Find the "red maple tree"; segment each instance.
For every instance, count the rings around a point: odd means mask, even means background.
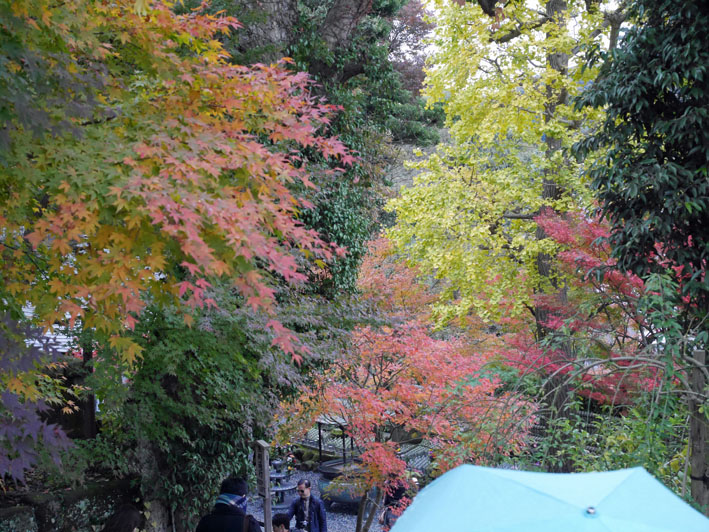
[[[512,327],[504,339],[503,357],[524,373],[539,372],[545,376],[558,375],[566,376],[573,389],[581,395],[603,404],[628,405],[636,393],[653,389],[659,385],[664,363],[647,355],[647,349],[653,341],[653,332],[647,316],[643,315],[638,304],[646,289],[641,279],[634,275],[618,271],[604,238],[608,236],[609,226],[598,219],[579,213],[561,216],[547,211],[535,219],[547,235],[562,248],[557,255],[559,271],[566,283],[567,300],[562,305],[557,298],[538,293],[535,298],[538,307],[548,309],[550,318],[541,324],[547,331],[542,345],[530,332],[531,327]],[[575,357],[571,359],[560,352],[562,342],[571,342]]]
[[[497,455],[521,451],[525,429],[533,423],[533,405],[502,389],[502,382],[489,367],[495,356],[492,351],[481,351],[478,344],[462,333],[450,333],[444,338],[436,338],[427,322],[427,303],[435,298],[430,289],[418,279],[417,271],[392,258],[388,243],[382,239],[374,242],[363,265],[359,286],[363,296],[376,304],[391,319],[388,326],[358,326],[351,334],[349,344],[328,368],[313,377],[311,382],[300,390],[297,401],[285,405],[280,433],[289,438],[309,428],[322,416],[337,419],[360,452],[361,473],[349,479],[363,492],[374,486],[384,489],[386,481],[392,477],[405,478],[406,461],[401,457],[402,447],[419,441],[421,449],[430,454],[430,474],[437,475],[464,462],[484,462]]]

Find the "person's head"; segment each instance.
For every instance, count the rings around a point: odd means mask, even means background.
[[[220,494],[226,493],[236,495],[243,496],[247,494],[248,488],[247,482],[243,478],[237,477],[229,477],[222,482],[220,489]]]
[[[306,499],[310,497],[311,489],[311,485],[309,479],[300,479],[297,484],[297,492],[302,499]]]
[[[281,513],[277,513],[272,518],[273,532],[288,532],[290,527],[290,520],[287,514]]]
[[[133,532],[142,528],[144,523],[142,514],[136,507],[131,504],[123,504],[118,509],[106,522],[101,532]]]

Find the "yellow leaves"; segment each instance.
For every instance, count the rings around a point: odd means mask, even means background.
[[[217,276],[221,276],[226,275],[232,271],[230,267],[223,261],[219,260],[214,260],[210,265],[210,269],[213,274]]]
[[[127,229],[131,230],[136,229],[140,227],[144,220],[143,216],[137,213],[130,216],[126,216],[124,219]]]
[[[540,253],[554,253],[546,241],[537,241],[534,215],[545,206],[564,212],[587,205],[589,194],[575,164],[565,159],[562,150],[551,151],[546,140],[558,139],[563,147],[570,145],[579,129],[569,126],[585,118],[559,97],[563,90],[571,97],[582,88],[576,73],[583,61],[571,60],[567,72],[552,67],[550,59],[554,54],[569,53],[579,44],[578,35],[598,39],[599,18],[581,17],[571,21],[548,21],[537,31],[529,30],[541,17],[532,2],[516,2],[505,5],[505,20],[494,23],[471,2],[461,9],[444,0],[436,0],[436,28],[432,40],[436,45],[429,62],[426,93],[430,100],[444,102],[454,145],[441,148],[424,163],[416,165],[424,170],[388,207],[397,213],[398,224],[388,232],[400,251],[425,272],[445,281],[437,314],[443,318],[466,314],[472,307],[484,318],[495,318],[501,311],[517,313],[546,282],[538,275],[535,257]],[[554,198],[544,197],[542,184],[552,180],[561,192]],[[584,8],[581,2],[569,2],[566,17],[576,17]],[[521,28],[520,36],[502,41],[502,35]]]
[[[58,296],[63,296],[66,292],[66,286],[64,282],[57,277],[51,279],[48,283],[52,293]]]
[[[165,245],[159,243],[154,245],[145,259],[145,264],[149,267],[154,271],[160,271],[165,267],[166,261],[162,251]]]
[[[13,61],[8,61],[6,64],[8,69],[11,73],[15,74],[19,73],[22,69],[21,65]]]
[[[29,16],[29,10],[28,12],[29,7],[27,2],[23,0],[19,0],[17,1],[13,1],[10,5],[12,12],[17,17]]]
[[[116,250],[127,249],[132,248],[133,239],[130,235],[119,229],[115,228],[108,229],[108,231],[106,236],[111,248],[115,248]]]
[[[11,377],[7,383],[7,388],[9,391],[18,395],[24,395],[25,387],[24,383],[20,379],[16,377]]]
[[[139,15],[143,16],[147,15],[152,3],[152,0],[135,0],[134,7],[134,12]]]
[[[524,249],[517,249],[517,244],[524,246],[528,241],[525,237],[514,240],[511,247],[509,239],[514,237],[511,229],[530,236],[533,242],[534,226],[530,220],[505,220],[504,215],[526,202],[532,202],[538,190],[526,183],[522,176],[528,176],[528,169],[520,163],[520,174],[515,171],[515,164],[507,163],[509,167],[496,171],[488,170],[470,173],[469,166],[484,168],[490,163],[478,164],[462,155],[466,152],[462,149],[442,150],[425,164],[429,171],[418,175],[413,188],[403,189],[399,198],[391,201],[388,208],[396,210],[399,223],[388,233],[399,245],[399,250],[426,273],[447,281],[440,298],[453,306],[447,311],[444,306],[437,307],[437,315],[441,320],[465,314],[471,306],[475,307],[481,316],[488,318],[495,314],[493,302],[501,300],[513,278],[520,278],[519,256],[524,253]],[[518,280],[518,309],[529,299],[524,294],[525,283]],[[468,165],[457,167],[453,161]]]
[[[55,238],[52,242],[51,249],[56,251],[62,255],[67,255],[71,252],[71,248],[70,243],[67,239],[63,238]]]
[[[5,289],[12,295],[19,295],[27,289],[27,285],[23,283],[19,282],[10,282],[5,285]]]
[[[216,64],[221,62],[225,57],[225,55],[221,43],[213,40],[209,43],[210,45],[208,50],[203,53],[203,57],[207,63]]]
[[[5,384],[5,388],[10,392],[29,401],[35,401],[41,398],[41,392],[37,385],[36,375],[32,372],[26,372],[15,375],[9,374],[0,374],[0,384]]]
[[[143,348],[131,339],[118,335],[111,335],[108,341],[110,346],[115,349],[123,361],[130,365],[134,364],[141,355],[143,350]]]

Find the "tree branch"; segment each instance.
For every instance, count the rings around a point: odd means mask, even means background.
[[[544,16],[533,23],[528,24],[519,26],[515,29],[506,34],[496,38],[494,32],[490,39],[498,43],[503,44],[508,42],[521,35],[524,31],[537,29],[543,25],[550,20],[548,16]]]
[[[539,214],[537,213],[504,213],[503,218],[509,219],[532,220]]]
[[[625,0],[620,5],[614,12],[604,12],[604,19],[601,27],[595,30],[590,34],[590,38],[592,39],[600,35],[604,30],[610,26],[611,29],[609,37],[609,50],[613,50],[617,45],[620,27],[627,18],[628,14],[627,10],[629,2]],[[572,50],[571,55],[576,55],[581,49],[581,45],[577,45]]]

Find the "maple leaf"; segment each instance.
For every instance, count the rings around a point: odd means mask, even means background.
[[[37,231],[32,231],[34,232],[26,233],[25,237],[35,249],[39,246],[40,242],[44,239],[44,235]]]
[[[185,261],[179,264],[184,267],[189,271],[191,275],[197,275],[200,271],[200,266],[196,265],[196,264]],[[183,295],[184,291],[181,291],[180,295]]]

